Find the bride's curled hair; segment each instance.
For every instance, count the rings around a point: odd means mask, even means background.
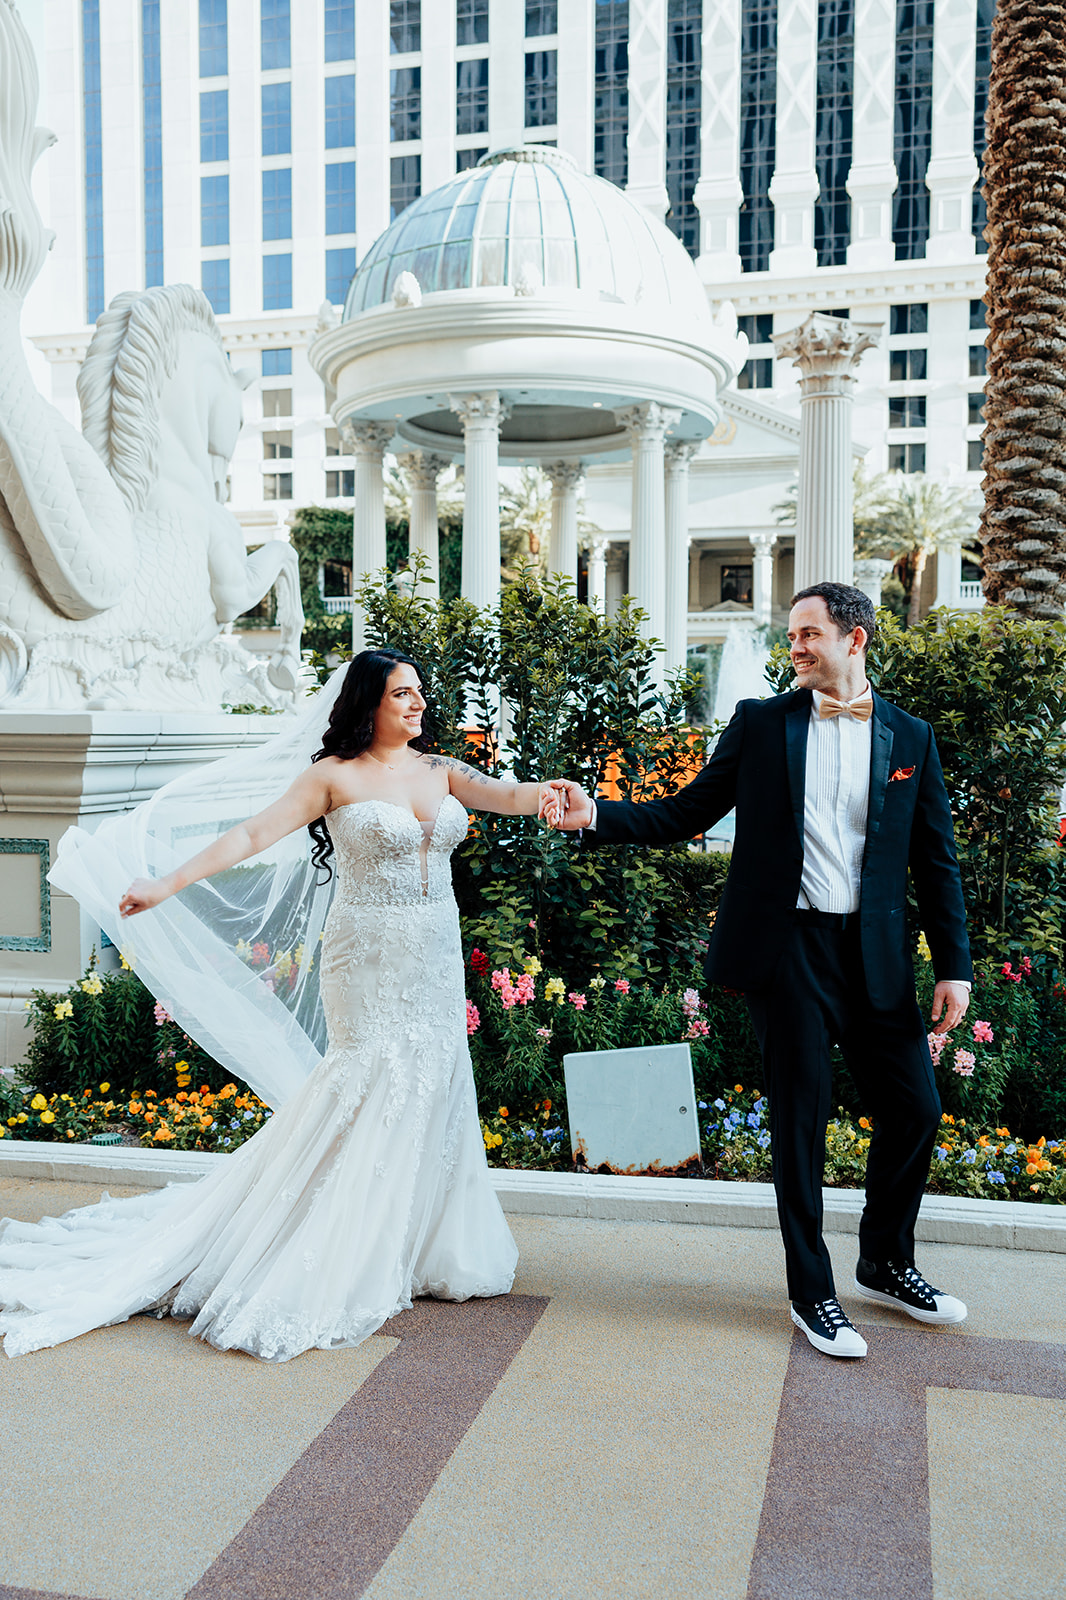
[[[419,664],[403,652],[387,647],[362,650],[350,662],[322,739],[322,747],[312,758],[313,763],[328,756],[348,761],[365,752],[373,741],[375,712],[383,699],[390,676],[398,665],[410,665],[423,677]],[[316,868],[324,868],[328,879],[333,873],[328,861],[335,851],[324,816],[309,824],[308,829],[313,841],[312,862]],[[423,753],[431,747],[427,713],[423,718],[422,732],[408,743],[414,749]]]

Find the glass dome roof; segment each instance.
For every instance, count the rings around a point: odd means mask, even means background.
[[[527,146],[498,151],[407,207],[373,244],[351,281],[343,314],[346,321],[390,300],[397,277],[411,271],[423,292],[507,286],[528,292],[540,288],[583,291],[603,301],[636,304],[710,321],[706,295],[690,257],[674,235],[609,181],[582,173],[570,157],[549,146]]]

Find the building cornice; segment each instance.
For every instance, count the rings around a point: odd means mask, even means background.
[[[770,312],[846,303],[853,315],[865,304],[875,305],[914,301],[980,298],[984,291],[988,257],[977,256],[960,262],[911,261],[892,263],[875,269],[847,267],[823,267],[802,275],[788,276],[766,272],[748,273],[727,281],[704,280],[710,303],[732,300],[741,315],[753,309]]]

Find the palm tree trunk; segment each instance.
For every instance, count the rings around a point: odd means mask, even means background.
[[[914,553],[914,560],[906,626],[911,627],[918,623],[920,611],[922,582],[929,552],[927,547],[921,546]]]
[[[984,546],[984,589],[987,599],[1033,617],[1060,617],[1066,605],[1066,312],[1066,4],[1062,0],[999,0],[993,33],[984,171],[988,221],[988,379],[985,409],[985,503],[981,535]]]

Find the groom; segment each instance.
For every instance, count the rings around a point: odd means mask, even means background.
[[[877,621],[870,599],[853,587],[827,582],[801,591],[793,600],[787,635],[798,689],[764,701],[742,701],[699,777],[671,797],[646,803],[596,801],[567,782],[568,808],[557,826],[584,830],[584,845],[626,842],[658,846],[693,838],[736,807],[736,834],[729,873],[712,931],[706,970],[708,979],[744,992],[762,1053],[770,1113],[773,1171],[793,1320],[815,1348],[830,1355],[861,1357],[868,1349],[836,1299],[831,1262],[822,1237],[822,1180],[831,1090],[830,1047],[836,1042],[874,1120],[855,1280],[856,1293],[928,1323],[962,1322],[966,1305],[928,1284],[914,1267],[914,1229],[941,1112],[924,1025],[916,1000],[906,923],[908,867],[937,976],[931,1017],[941,1033],[954,1027],[967,1011],[972,973],[949,805],[931,726],[871,693],[864,664]]]

